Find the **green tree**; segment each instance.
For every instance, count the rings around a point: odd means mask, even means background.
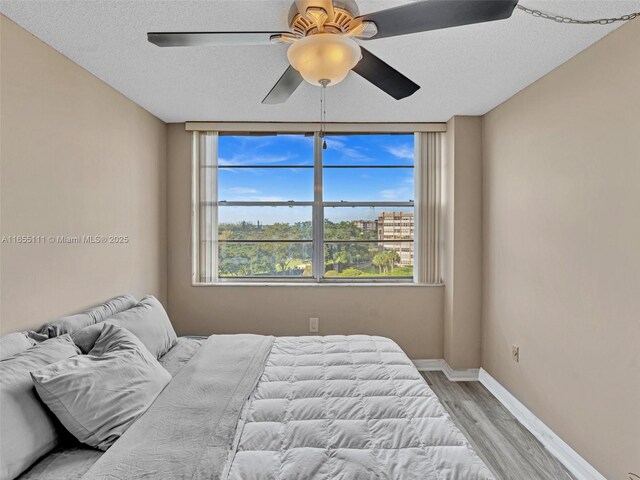
[[[375,254],[372,260],[372,264],[377,267],[378,267],[379,270],[379,274],[382,275],[383,271],[383,267],[384,269],[385,274],[387,270],[388,259],[384,252],[380,252],[380,253]]]
[[[283,243],[270,243],[259,246],[263,249],[271,254],[273,266],[273,270],[271,274],[285,273],[291,269],[290,263],[295,257],[295,248],[291,248],[291,244]],[[271,225],[267,225],[263,227],[263,238],[271,240],[279,240],[295,238],[295,227],[287,223],[276,223]]]
[[[364,273],[362,271],[355,268],[346,268],[340,275],[340,276],[347,277],[353,277],[360,276]]]
[[[348,263],[349,261],[349,257],[348,252],[343,250],[336,253],[333,258],[334,268],[337,274],[341,273],[340,272],[340,267],[341,263],[343,265]]]
[[[308,275],[312,272],[309,249],[312,236],[312,221],[292,223],[256,224],[244,221],[234,223],[220,223],[219,228],[219,239],[225,241],[220,244],[220,252],[219,273],[224,276]],[[368,271],[374,256],[382,252],[378,251],[376,231],[364,231],[350,221],[332,222],[325,219],[325,268],[327,272],[334,271],[333,275],[340,275],[346,270]],[[377,265],[381,275],[383,268],[386,273],[391,265],[391,259]],[[283,242],[265,243],[250,243],[256,240],[280,240]],[[308,240],[310,244],[304,243],[287,243],[286,240]],[[367,240],[372,243],[349,243],[350,240]],[[347,240],[343,243],[331,243],[332,240]],[[243,240],[248,243],[233,243],[234,240]]]
[[[385,253],[385,254],[387,261],[392,273],[393,273],[395,265],[395,264],[400,262],[400,257],[399,253],[395,250],[390,250]]]

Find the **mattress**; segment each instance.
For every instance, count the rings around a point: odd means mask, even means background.
[[[494,478],[444,410],[437,398],[408,358],[394,342],[386,338],[365,336],[328,336],[324,337],[282,337],[276,339],[262,376],[246,408],[238,433],[237,450],[231,464],[228,478],[232,480],[299,479],[462,479],[469,480]]]

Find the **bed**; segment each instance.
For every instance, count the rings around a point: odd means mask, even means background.
[[[215,335],[208,337],[180,337],[169,351],[158,359],[173,378],[151,405],[105,453],[74,443],[65,443],[49,453],[18,477],[22,480],[206,479],[246,480],[259,479],[493,479],[492,475],[451,420],[433,392],[401,349],[390,339],[372,336],[273,337],[254,335]]]
[[[276,338],[257,387],[252,394],[242,418],[243,427],[231,465],[229,478],[234,480],[269,479],[489,479],[491,475],[446,413],[436,397],[409,359],[395,343],[387,338],[367,336],[328,336],[324,337],[292,337]]]

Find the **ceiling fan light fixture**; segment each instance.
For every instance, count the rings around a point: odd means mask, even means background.
[[[352,38],[330,33],[320,33],[302,38],[291,45],[288,50],[287,55],[290,63],[302,76],[307,82],[317,86],[322,86],[321,81],[328,80],[331,86],[338,84],[346,77],[349,72],[360,60],[362,56],[360,47]]]

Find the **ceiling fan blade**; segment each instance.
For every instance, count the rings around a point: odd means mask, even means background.
[[[517,4],[519,0],[422,0],[413,3],[360,16],[355,19],[355,23],[372,22],[376,25],[378,33],[370,38],[383,38],[477,23],[499,20],[509,18]]]
[[[303,81],[303,78],[298,71],[291,66],[290,65],[271,90],[263,100],[262,104],[280,104],[285,102],[294,92]]]
[[[148,41],[160,47],[222,46],[229,45],[267,45],[272,43],[272,38],[282,35],[290,35],[290,32],[149,32],[147,35]]]
[[[352,70],[397,100],[410,96],[418,90],[420,86],[386,63],[364,48],[361,47],[362,57],[360,61]]]

